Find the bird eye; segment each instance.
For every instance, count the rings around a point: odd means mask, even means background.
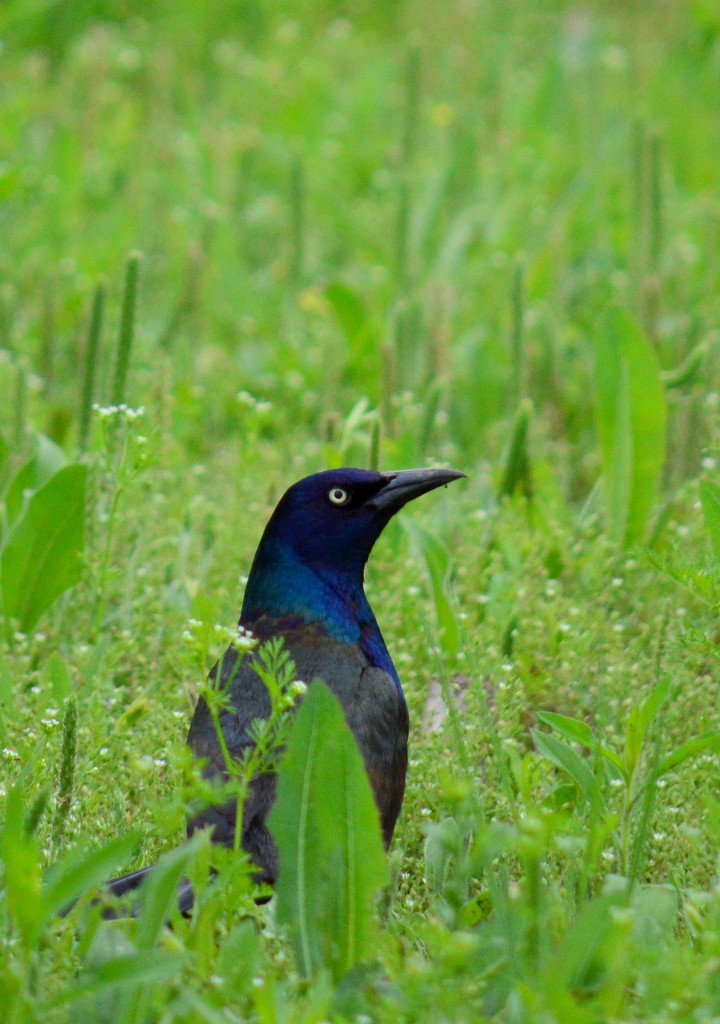
[[[340,506],[346,504],[349,499],[349,493],[341,487],[332,487],[328,493],[328,498],[333,505]]]

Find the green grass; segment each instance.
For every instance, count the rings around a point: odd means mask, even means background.
[[[718,800],[718,470],[720,214],[717,123],[720,16],[711,0],[562,3],[195,3],[5,1],[0,12],[3,148],[0,161],[0,587],[5,613],[0,644],[0,930],[0,1015],[5,1021],[256,1022],[385,1021],[709,1021],[718,1016],[720,804]],[[386,531],[368,567],[368,591],[407,692],[412,724],[408,791],[378,909],[377,951],[340,980],[322,967],[302,974],[275,906],[256,908],[244,863],[198,845],[167,861],[137,921],[101,922],[90,900],[103,876],[150,861],[182,840],[186,807],[204,792],[182,743],[199,685],[223,645],[212,627],[235,621],[251,556],[272,505],[292,480],[323,467],[376,462],[389,469],[443,460],[467,472],[469,480],[417,503]],[[77,530],[49,539],[47,491],[86,506],[80,583]],[[196,916],[164,926],[175,877],[189,872],[199,894]],[[19,554],[35,544],[49,571],[33,579]],[[85,895],[67,919],[53,916],[77,892]]]

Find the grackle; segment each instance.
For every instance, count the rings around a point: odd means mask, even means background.
[[[465,475],[457,470],[434,468],[383,473],[347,468],[316,473],[297,482],[285,493],[268,522],[251,566],[239,623],[261,642],[281,635],[302,681],[323,680],[337,697],[363,757],[376,802],[386,848],[390,843],[404,796],[407,763],[408,711],[399,679],[363,587],[363,570],[374,544],[393,515],[409,501]],[[264,684],[252,666],[253,655],[245,656],[238,667],[238,651],[230,646],[219,667],[220,686],[229,684],[229,708],[219,713],[222,732],[228,751],[239,759],[252,743],[252,722],[270,715],[270,699]],[[265,773],[252,781],[243,812],[241,844],[258,869],[257,880],[273,884],[278,874],[278,851],[265,822],[275,797],[276,776]],[[224,776],[224,760],[214,723],[204,698],[198,700],[187,739],[194,753],[205,762],[206,776]],[[188,821],[188,836],[200,828],[211,827],[213,841],[233,847],[236,827],[236,801],[206,809]],[[119,896],[138,887],[152,865],[108,882],[109,891]],[[193,904],[189,884],[184,883],[177,897],[182,912]],[[217,679],[218,665],[209,674]]]

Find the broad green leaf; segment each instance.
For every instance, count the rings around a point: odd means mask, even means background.
[[[630,780],[630,776],[626,764],[620,756],[612,750],[602,745],[598,748],[601,755],[616,768],[621,778],[628,784]]]
[[[699,490],[706,530],[710,538],[715,558],[720,560],[720,485],[706,479],[700,482]]]
[[[447,593],[447,582],[450,564],[450,555],[444,544],[428,530],[413,520],[403,518],[402,525],[420,552],[427,566],[437,621],[440,646],[449,656],[454,657],[460,648],[460,633],[458,621]]]
[[[305,976],[327,968],[337,981],[355,965],[372,957],[376,951],[377,925],[374,910],[375,893],[387,881],[387,866],[380,835],[378,814],[362,759],[337,699],[321,681],[312,683],[295,720],[278,777],[277,798],[268,822],[278,844],[281,867],[277,886],[279,919],[289,926],[300,970]]]
[[[655,501],[665,455],[666,399],[655,351],[632,316],[624,310],[611,307],[600,321],[595,338],[595,408],[603,471],[603,485],[609,532],[620,544],[629,544],[642,540],[649,513]]]
[[[15,619],[21,631],[28,632],[59,595],[80,580],[82,571],[81,555],[83,547],[86,467],[80,464],[71,464],[58,471],[43,487],[32,495],[23,514],[16,523],[0,555],[0,580],[5,617]]]
[[[685,761],[705,751],[720,752],[720,730],[711,730],[683,744],[660,760],[656,773],[658,778]]]
[[[597,746],[597,739],[588,725],[584,722],[557,713],[540,711],[535,714],[540,721],[554,729],[566,738],[574,741],[586,747],[593,749]]]
[[[36,491],[43,485],[59,470],[67,464],[67,458],[61,448],[42,434],[37,434],[37,449],[35,455],[19,469],[9,484],[5,500],[8,520],[12,524],[21,512],[27,495]]]
[[[594,778],[591,770],[586,761],[572,748],[551,734],[543,733],[537,730],[531,731],[539,753],[558,767],[565,771],[578,786],[584,798],[589,801],[591,798],[594,786]]]
[[[25,803],[21,787],[15,784],[6,796],[4,825],[0,835],[0,858],[4,865],[4,884],[9,908],[26,948],[32,948],[42,923],[43,915],[41,888],[40,850],[35,836],[27,833],[25,826]]]
[[[650,724],[669,694],[671,682],[670,678],[666,677],[657,684],[642,702],[639,709],[639,724],[644,737]]]
[[[632,709],[628,716],[625,733],[625,762],[628,773],[632,777],[635,771],[647,733],[649,726],[668,694],[670,686],[670,681],[668,677],[655,686],[651,692],[638,707]]]
[[[553,728],[566,738],[590,749],[599,751],[618,771],[625,782],[630,780],[624,763],[617,753],[601,745],[595,735],[586,723],[553,712],[536,712],[537,716],[540,721]]]

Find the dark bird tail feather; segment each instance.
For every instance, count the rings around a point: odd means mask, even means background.
[[[122,897],[128,893],[136,891],[144,882],[156,865],[152,864],[109,881],[105,885],[105,889],[111,896]],[[194,901],[194,896],[191,884],[188,879],[182,879],[177,888],[177,905],[181,914],[186,915],[191,911]],[[107,919],[114,919],[128,916],[128,912],[119,911],[108,906],[102,914]],[[134,916],[137,912],[138,908],[136,904],[129,912]]]

